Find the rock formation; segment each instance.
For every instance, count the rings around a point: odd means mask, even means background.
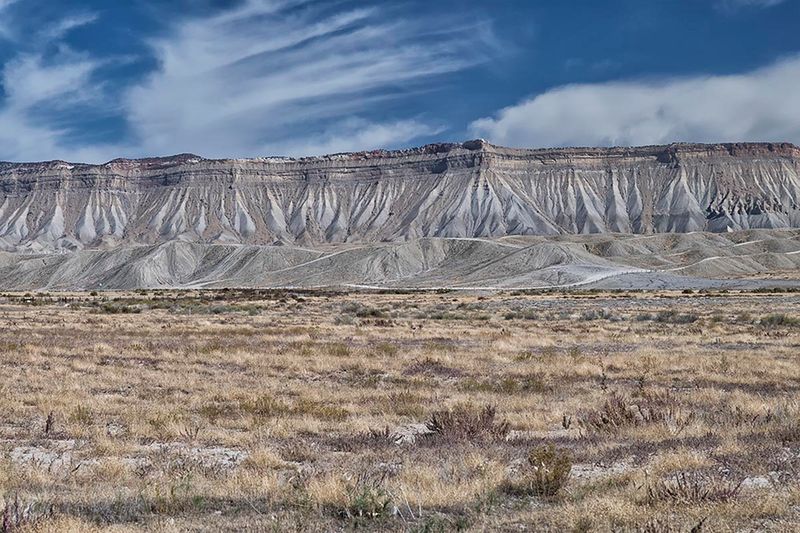
[[[410,288],[659,287],[761,286],[745,279],[782,273],[791,278],[800,268],[800,231],[784,229],[800,227],[800,149],[790,144],[737,144],[534,150],[500,148],[479,140],[458,144],[439,144],[401,151],[376,151],[297,159],[210,160],[191,155],[139,160],[116,160],[100,165],[65,163],[0,163],[0,286],[3,290],[186,287],[281,287],[358,286]],[[742,278],[710,282],[707,278]]]
[[[277,243],[308,246],[330,243],[366,243],[405,241],[428,237],[458,238],[603,233],[723,232],[743,229],[800,227],[800,149],[790,144],[681,144],[634,148],[581,148],[538,150],[500,148],[479,140],[458,144],[437,144],[409,150],[364,152],[298,159],[268,158],[241,160],[210,160],[191,155],[139,160],[116,160],[98,166],[57,161],[44,163],[0,163],[0,250],[12,252],[51,252],[179,242],[214,244],[268,245]]]

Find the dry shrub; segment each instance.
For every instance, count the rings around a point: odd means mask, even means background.
[[[461,370],[447,366],[437,360],[427,357],[423,359],[415,361],[404,370],[403,375],[422,375],[432,377],[442,377],[446,378],[455,377],[460,377],[463,373]]]
[[[262,395],[254,399],[241,402],[239,406],[242,411],[259,419],[276,418],[286,416],[309,416],[324,421],[343,421],[349,416],[349,412],[345,409],[334,405],[305,398],[299,398],[290,404],[270,395]]]
[[[491,441],[504,441],[510,432],[510,424],[505,420],[497,420],[496,410],[493,406],[487,405],[481,408],[476,407],[470,404],[465,404],[457,406],[450,410],[437,411],[432,413],[426,425],[430,433],[428,439],[456,442]]]
[[[541,498],[552,498],[558,495],[569,480],[572,466],[572,456],[567,450],[557,449],[553,444],[533,449],[529,454],[527,464],[519,480],[508,482],[505,488],[512,493],[535,496]]]
[[[25,502],[20,500],[19,494],[16,494],[12,497],[0,500],[0,532],[5,533],[9,533],[15,531],[28,529],[45,520],[53,516],[53,510],[51,506],[34,501]]]
[[[345,488],[346,492],[345,499],[339,505],[327,504],[328,509],[332,514],[341,518],[352,520],[355,527],[365,526],[370,522],[385,520],[394,515],[396,508],[389,493],[385,488],[386,472],[365,472],[361,471],[353,481],[347,483]]]
[[[335,450],[346,452],[356,452],[366,450],[373,450],[384,449],[388,447],[396,445],[395,435],[388,426],[382,429],[370,429],[365,432],[361,432],[354,435],[337,436],[333,436],[327,439],[328,444]]]
[[[695,418],[694,412],[686,411],[675,396],[670,393],[651,393],[647,392],[634,399],[617,393],[612,393],[600,408],[580,412],[577,418],[582,427],[593,432],[615,433],[623,428],[662,423],[679,433],[689,425]]]
[[[647,503],[651,505],[661,502],[679,503],[685,505],[705,503],[726,503],[735,499],[740,491],[742,481],[737,483],[696,472],[679,472],[668,478],[659,480],[653,483],[648,483],[646,499]]]
[[[239,406],[241,410],[258,418],[269,418],[285,416],[291,413],[291,409],[286,403],[267,394],[252,399],[241,402]]]

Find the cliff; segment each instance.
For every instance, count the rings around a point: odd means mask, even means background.
[[[790,144],[679,144],[631,148],[578,148],[539,150],[501,148],[478,140],[459,144],[437,144],[409,150],[365,152],[299,159],[265,158],[242,160],[211,160],[188,154],[165,158],[113,161],[98,166],[57,161],[42,163],[0,163],[0,250],[40,252],[158,244],[171,241],[198,243],[263,245],[279,243],[308,245],[405,241],[426,237],[486,237],[602,233],[723,232],[742,229],[800,227],[800,149]]]

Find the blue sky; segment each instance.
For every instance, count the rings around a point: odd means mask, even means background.
[[[60,159],[89,162],[190,152],[207,157],[295,156],[379,148],[398,148],[438,141],[457,141],[478,137],[511,146],[635,145],[687,141],[800,141],[800,0],[496,0],[379,1],[327,0],[157,0],[130,2],[91,0],[0,0],[0,160],[21,161]]]

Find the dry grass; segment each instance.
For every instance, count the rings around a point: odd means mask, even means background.
[[[800,327],[800,296],[789,294],[579,294],[352,293],[265,291],[168,292],[141,291],[134,293],[0,295],[0,511],[6,531],[161,530],[339,530],[355,528],[424,531],[476,530],[679,531],[793,530],[800,527]]]

